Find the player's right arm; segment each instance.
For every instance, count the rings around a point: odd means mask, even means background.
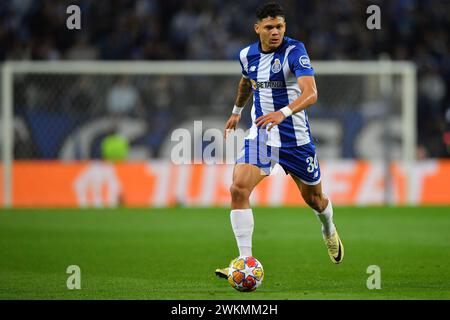
[[[235,105],[239,107],[244,107],[245,105],[252,96],[252,89],[250,79],[243,76],[240,81],[239,83],[237,96],[235,101]]]
[[[235,102],[235,107],[234,105],[233,111],[225,126],[224,137],[226,140],[228,130],[235,130],[236,126],[240,119],[240,114],[245,105],[252,96],[252,89],[250,79],[243,76],[239,83],[237,95]]]

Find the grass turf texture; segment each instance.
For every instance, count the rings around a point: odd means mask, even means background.
[[[360,208],[336,207],[335,220],[345,247],[345,259],[341,265],[332,265],[320,234],[320,225],[310,209],[302,208],[254,208],[255,228],[252,253],[264,264],[265,278],[263,284],[255,293],[240,293],[231,288],[225,279],[215,278],[214,269],[225,266],[238,254],[229,220],[229,210],[224,208],[196,209],[175,208],[171,209],[51,210],[0,210],[0,299],[450,299],[450,207],[391,208],[379,207]],[[381,290],[368,290],[366,286],[367,275],[366,270],[369,265],[378,265],[381,269]],[[70,265],[78,265],[81,269],[81,290],[68,290],[66,268]]]

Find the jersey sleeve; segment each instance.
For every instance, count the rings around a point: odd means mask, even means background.
[[[295,75],[297,78],[303,76],[314,76],[314,69],[313,69],[308,55],[305,47],[303,43],[299,42],[294,49],[292,49],[288,56],[288,60],[290,69]]]
[[[244,48],[239,54],[238,58],[241,68],[242,72],[242,76],[247,79],[249,78],[248,73],[248,64],[247,59],[245,53],[246,50]]]

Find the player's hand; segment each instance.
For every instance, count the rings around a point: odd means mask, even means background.
[[[228,130],[235,130],[236,128],[236,126],[239,121],[241,116],[237,114],[232,114],[228,120],[225,126],[224,135],[225,140],[227,138]]]
[[[267,127],[269,124],[268,131],[269,131],[276,125],[280,123],[286,118],[284,114],[280,111],[275,111],[262,116],[258,117],[255,121],[257,127],[261,127],[263,129]]]

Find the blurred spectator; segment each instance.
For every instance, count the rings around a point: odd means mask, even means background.
[[[117,83],[112,86],[107,95],[106,99],[106,103],[107,111],[112,115],[129,115],[138,113],[138,109],[140,108],[140,102],[141,104],[139,93],[134,85],[131,84],[128,77],[124,76],[119,79]]]
[[[99,55],[98,50],[96,47],[89,44],[87,38],[84,36],[80,36],[75,43],[67,52],[65,56],[65,59],[72,60],[93,60],[97,59]]]
[[[76,83],[70,87],[69,91],[64,97],[63,101],[62,108],[65,114],[70,115],[93,115],[101,112],[101,111],[96,102],[98,98],[97,92],[95,91],[95,87],[91,82],[89,77],[80,77]]]

